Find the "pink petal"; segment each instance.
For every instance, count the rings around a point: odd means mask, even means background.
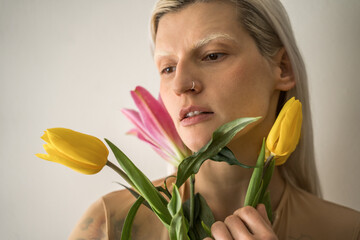
[[[148,133],[164,148],[169,149],[168,142],[172,140],[166,134],[167,129],[163,125],[165,122],[160,119],[164,116],[164,112],[159,103],[154,97],[143,88],[137,86],[136,90],[131,92],[132,98],[133,96],[134,101],[138,108],[145,128],[146,128]],[[140,92],[136,91],[141,88]]]
[[[168,113],[160,95],[159,94],[158,101],[162,107],[166,112],[167,117],[168,115],[168,120],[170,126],[169,127],[167,132],[170,138],[175,144],[184,154],[189,153],[191,154],[190,150],[185,146],[178,133],[175,127],[174,123],[171,118],[169,113]]]
[[[131,95],[140,112],[129,109],[123,109],[122,111],[125,116],[135,125],[135,129],[130,130],[128,134],[136,135],[139,139],[150,144],[151,146],[161,157],[175,165],[177,165],[181,162],[182,158],[191,155],[191,151],[184,145],[177,132],[174,124],[161,99],[157,100],[144,88],[140,86],[137,86],[134,91],[131,91]]]
[[[144,138],[150,139],[147,141],[152,142],[154,143],[152,144],[156,144],[156,142],[151,135],[152,134],[149,134],[147,129],[145,128],[138,112],[134,110],[128,109],[121,109],[122,113],[135,125],[136,129],[132,129],[130,132],[130,134],[134,134],[138,136],[138,133],[140,133],[144,136],[147,136]]]
[[[181,161],[176,161],[173,157],[166,154],[161,150],[157,148],[153,148],[160,156],[161,157],[170,163],[176,166],[178,166],[180,162]]]
[[[175,156],[176,154],[172,148],[171,149],[169,145],[166,145],[166,149],[163,149],[163,146],[159,145],[157,141],[154,140],[150,134],[146,131],[148,129],[144,129],[142,125],[141,126],[142,122],[139,122],[139,115],[136,111],[128,109],[122,109],[122,111],[125,115],[127,117],[133,122],[136,127],[137,128],[132,129],[126,133],[131,134],[136,136],[140,139],[148,143],[153,147],[155,147],[164,151],[168,152],[168,154],[173,155]]]
[[[173,122],[169,114],[166,110],[164,105],[163,105],[162,101],[157,101],[147,90],[142,87],[138,86],[135,90],[137,93],[142,99],[147,106],[149,111],[147,114],[152,115],[152,119],[156,120],[158,126],[169,136],[171,140],[173,140],[173,136],[178,136]]]
[[[146,116],[149,116],[150,120],[152,120],[152,126],[156,125],[159,132],[161,132],[161,135],[166,137],[168,142],[169,141],[177,147],[185,156],[191,152],[185,146],[182,141],[168,112],[166,109],[160,96],[158,101],[144,88],[138,85],[135,90],[140,99],[142,97],[143,103],[147,106],[146,110],[148,110]],[[143,118],[146,125],[147,119]],[[141,111],[142,117],[143,115]]]
[[[171,163],[175,165],[177,165],[179,164],[181,159],[176,159],[176,155],[174,151],[168,152],[164,149],[160,148],[162,147],[160,146],[146,138],[140,131],[137,131],[137,129],[132,129],[131,132],[136,135],[139,139],[151,145],[152,148],[163,158]]]
[[[153,147],[157,147],[156,141],[155,143],[152,139],[147,138],[142,132],[137,129],[133,129],[128,132],[128,133],[132,134],[139,138],[141,140],[149,144]]]

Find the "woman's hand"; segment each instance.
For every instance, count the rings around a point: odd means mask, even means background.
[[[271,224],[267,216],[266,210],[264,204],[259,204],[256,209],[252,207],[248,206],[239,209],[234,212],[234,214],[227,217],[224,222],[218,221],[212,225],[211,230],[213,236],[215,240],[231,240],[235,239],[248,240],[259,240],[257,239],[266,240],[276,240],[278,239],[272,229]],[[203,240],[211,240],[211,238],[206,238]]]

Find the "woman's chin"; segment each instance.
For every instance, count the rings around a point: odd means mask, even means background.
[[[196,152],[197,152],[211,140],[213,132],[218,128],[221,124],[220,124],[216,122],[205,122],[207,123],[195,125],[191,127],[177,129],[179,134],[181,138],[185,144],[191,151]]]
[[[211,137],[211,135],[207,135],[209,136],[193,136],[189,137],[189,136],[182,138],[186,146],[193,152],[197,152],[210,141]]]

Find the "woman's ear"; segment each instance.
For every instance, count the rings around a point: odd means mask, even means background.
[[[278,90],[283,91],[287,91],[293,88],[296,84],[290,59],[289,58],[287,53],[284,47],[282,47],[275,56],[273,60],[276,65],[276,77],[275,88]]]

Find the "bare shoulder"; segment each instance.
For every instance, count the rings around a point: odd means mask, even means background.
[[[330,215],[337,216],[336,218],[340,221],[344,222],[356,222],[360,223],[360,212],[345,206],[325,200],[298,188],[294,188],[293,192],[295,196],[302,205],[302,206],[311,208],[318,211],[320,213],[319,216],[324,215],[327,219]]]
[[[282,208],[279,213],[284,221],[279,220],[277,228],[278,228],[280,232],[292,232],[292,236],[306,236],[310,239],[360,239],[360,212],[355,210],[320,198],[296,187],[290,187],[288,196],[282,205]],[[287,230],[281,225],[287,224]],[[297,239],[296,237],[292,239]]]
[[[135,201],[136,199],[128,190],[124,189],[123,190],[115,191],[103,196],[92,204],[82,216],[73,230],[69,238],[71,240],[78,240],[91,239],[95,240],[112,239],[120,239],[123,224],[129,210]],[[146,219],[148,223],[150,219],[153,219],[152,223],[156,226],[157,220],[155,215],[150,210],[143,206],[141,206],[136,216],[133,228],[133,239],[136,239],[136,235],[142,234],[138,231],[141,225],[141,229],[147,229],[147,226],[143,226],[146,222],[143,221]],[[160,179],[152,182],[156,186],[161,185],[164,180]],[[161,223],[157,226],[162,227]]]
[[[106,215],[104,210],[103,201],[102,199],[99,199],[90,206],[82,216],[73,230],[69,238],[71,240],[93,239],[96,240],[107,239],[106,228]]]

